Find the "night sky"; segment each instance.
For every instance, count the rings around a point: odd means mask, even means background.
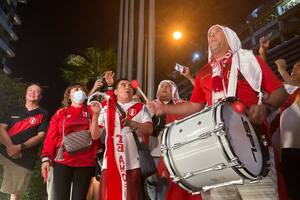
[[[119,0],[28,0],[27,4],[18,4],[17,12],[22,22],[22,26],[15,26],[14,29],[19,37],[18,41],[13,43],[12,46],[16,54],[15,58],[9,60],[9,66],[13,71],[12,77],[17,78],[21,78],[25,82],[38,82],[46,86],[42,105],[52,113],[60,106],[60,102],[66,83],[62,80],[59,68],[61,67],[65,57],[71,53],[77,53],[88,47],[96,47],[104,49],[110,46],[117,48],[118,28]],[[206,32],[210,26],[217,23],[227,25],[236,29],[255,8],[265,1],[261,0],[229,0],[225,1],[213,0],[156,0],[156,71],[163,69],[166,77],[158,76],[158,80],[168,77],[173,67],[171,65],[179,60],[180,62],[189,63],[190,55],[192,51],[207,46],[206,37]],[[184,29],[185,37],[181,44],[175,44],[170,41],[170,34],[176,28]]]

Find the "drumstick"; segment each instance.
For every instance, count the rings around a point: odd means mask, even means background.
[[[149,102],[149,100],[142,90],[141,90],[139,86],[139,82],[137,80],[133,80],[132,79],[131,84],[134,89],[137,89],[147,103]]]
[[[246,114],[244,115],[249,116],[250,114],[249,109],[247,109],[245,105],[241,102],[240,101],[236,101],[231,105],[234,112],[241,114]]]
[[[239,113],[244,113],[245,109],[245,105],[243,103],[239,101],[235,101],[232,105],[232,109],[236,112]]]

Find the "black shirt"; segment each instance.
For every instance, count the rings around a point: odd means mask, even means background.
[[[40,132],[46,132],[48,125],[48,112],[40,107],[30,111],[29,112],[25,106],[18,111],[10,113],[4,120],[0,122],[1,123],[8,125],[7,132],[11,139],[14,144],[20,144],[35,136]],[[0,153],[13,162],[21,166],[30,170],[33,170],[35,165],[38,158],[38,151],[41,143],[29,148],[22,151],[22,157],[18,159],[14,159],[9,156],[6,151],[6,147],[3,145],[0,146]]]

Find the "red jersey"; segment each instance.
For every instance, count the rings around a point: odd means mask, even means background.
[[[212,70],[210,65],[206,64],[203,68],[202,67],[196,76],[195,81],[194,91],[193,89],[192,95],[190,99],[191,102],[207,104],[212,106]],[[247,81],[239,71],[237,81],[237,90],[236,95],[238,99],[248,107],[258,102],[257,92],[253,90]],[[262,72],[262,91],[269,94],[278,88],[283,87],[281,81],[276,77],[272,71],[268,66],[260,57],[256,57],[261,68]],[[224,68],[224,81],[226,89],[227,90],[229,79],[231,64],[229,61]]]
[[[91,109],[84,106],[78,107],[68,106],[70,107],[60,109],[55,113],[50,122],[50,125],[46,137],[42,151],[41,157],[49,157],[52,161],[72,167],[84,167],[95,166],[96,162],[96,153],[97,147],[96,143],[99,141],[94,141],[91,147],[87,149],[71,154],[65,151],[63,153],[63,160],[59,161],[55,160],[56,153],[61,146],[63,135],[63,129],[62,127],[64,119],[65,136],[72,132],[83,130],[89,130],[89,121],[92,115]]]

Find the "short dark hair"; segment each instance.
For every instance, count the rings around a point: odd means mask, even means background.
[[[121,81],[127,81],[131,82],[126,78],[121,78],[117,80],[116,80],[113,86],[114,89],[117,89],[118,86]]]

